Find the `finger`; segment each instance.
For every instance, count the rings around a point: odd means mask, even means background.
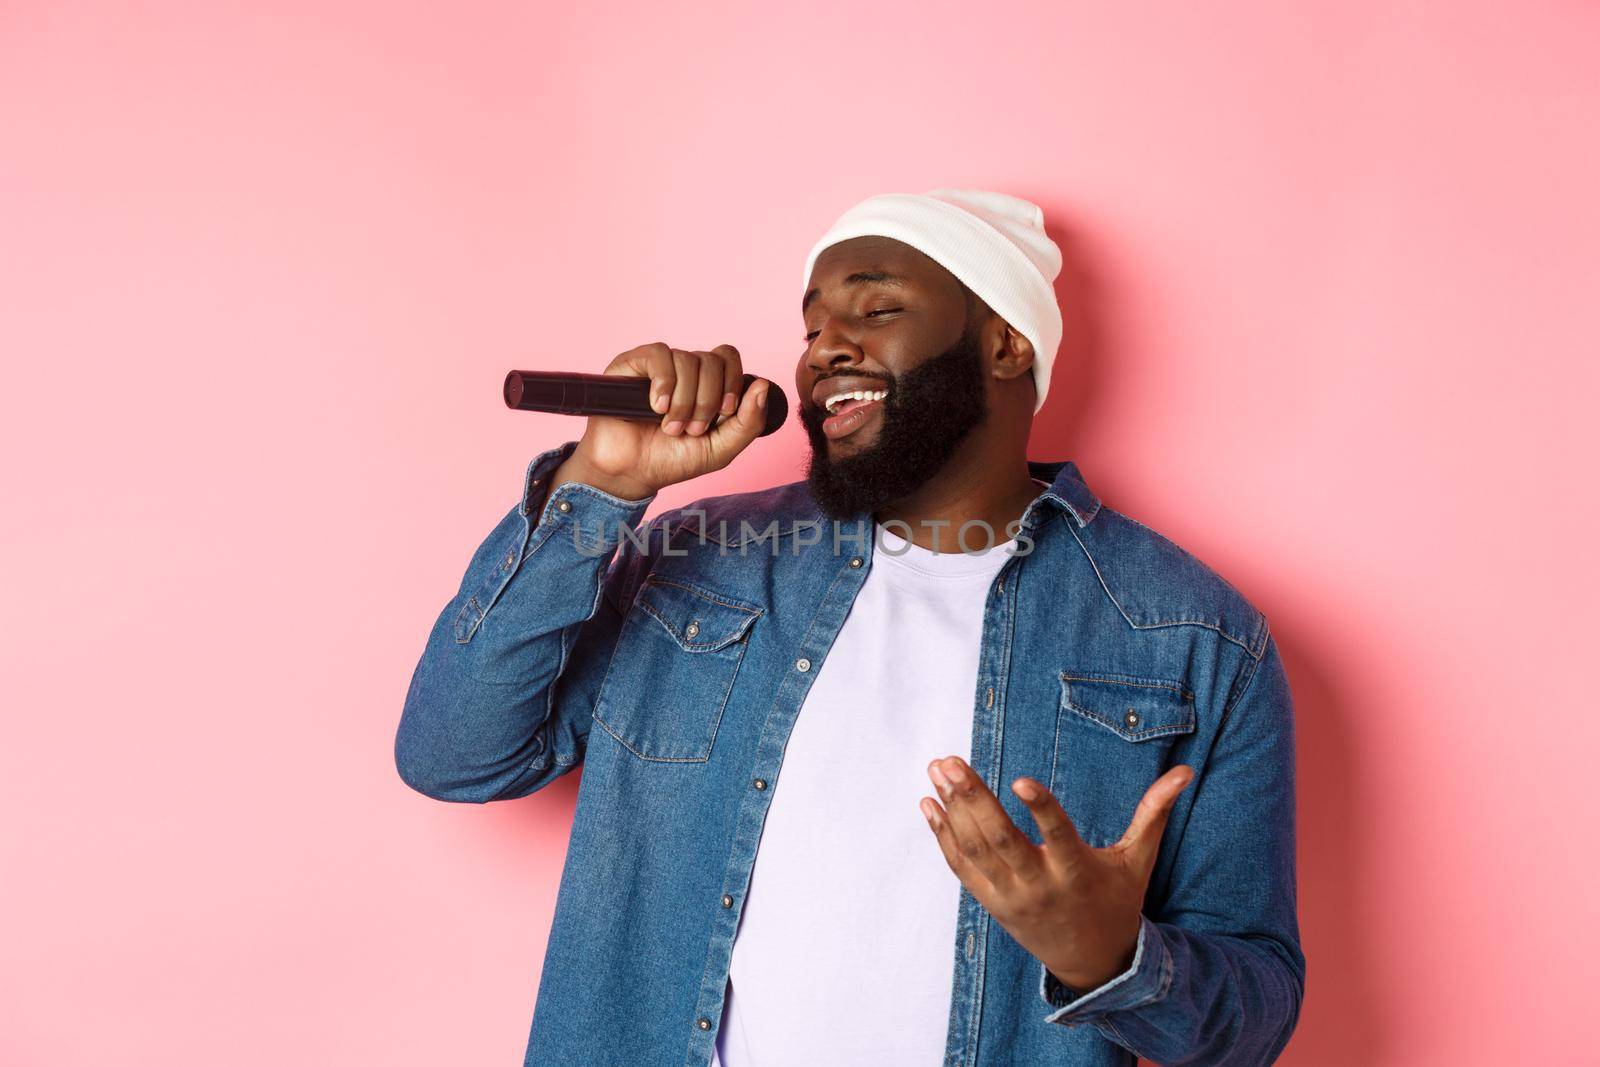
[[[993,888],[991,883],[967,858],[962,852],[951,827],[947,811],[931,798],[923,797],[918,803],[935,836],[938,845],[950,869],[967,889],[982,903],[988,900]]]
[[[743,385],[742,359],[737,349],[732,345],[722,344],[712,350],[724,356],[723,394],[719,408],[720,415],[731,416],[737,409]]]
[[[706,437],[717,468],[727,464],[756,438],[764,427],[766,395],[772,383],[763,380],[753,383],[740,399],[739,407],[732,418],[721,419]]]
[[[1139,802],[1126,832],[1113,848],[1128,852],[1136,859],[1152,865],[1172,809],[1179,795],[1193,779],[1195,773],[1188,765],[1179,764],[1161,776],[1147,790]]]
[[[656,342],[634,348],[620,354],[611,361],[604,373],[647,377],[651,380],[650,393],[652,410],[663,413],[675,383],[675,371],[670,347],[663,342]]]
[[[1008,884],[1031,864],[1036,868],[1038,860],[1032,845],[1017,828],[979,776],[958,757],[950,757],[930,765],[930,776],[941,790],[957,843],[963,855],[998,887]]]
[[[971,767],[958,757],[953,757],[945,763],[946,775],[957,780],[957,797],[963,799],[990,850],[1022,881],[1032,881],[1043,875],[1040,851],[1015,823],[999,800]]]
[[[724,378],[722,356],[715,352],[695,352],[699,362],[696,398],[690,421],[686,429],[687,434],[697,436],[703,433],[716,415],[721,404]]]
[[[652,410],[662,414],[666,411],[671,395],[676,383],[676,368],[671,348],[662,341],[646,347],[643,360],[644,369],[651,379]]]
[[[675,375],[675,380],[668,407],[663,418],[663,431],[670,435],[679,435],[692,414],[698,389],[698,358],[688,351],[671,349]]]
[[[1071,819],[1052,792],[1033,778],[1019,778],[1012,785],[1013,790],[1027,807],[1039,830],[1044,849],[1051,858],[1069,863],[1078,862],[1086,846]]]

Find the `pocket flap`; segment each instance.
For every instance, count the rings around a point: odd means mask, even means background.
[[[635,596],[635,604],[660,622],[684,651],[703,652],[721,649],[742,637],[756,618],[762,613],[762,609],[720,594],[681,583],[650,576],[642,583]]]
[[[1178,682],[1113,674],[1064,671],[1060,674],[1062,707],[1095,724],[1111,730],[1126,740],[1135,742],[1161,736],[1193,732],[1196,725],[1194,695]]]

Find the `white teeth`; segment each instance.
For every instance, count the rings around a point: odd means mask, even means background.
[[[863,390],[835,394],[829,397],[824,403],[826,409],[830,414],[843,402],[853,399],[880,400],[886,396],[886,391],[880,390],[870,391]]]

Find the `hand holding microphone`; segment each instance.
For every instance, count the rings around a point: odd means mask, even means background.
[[[677,350],[659,342],[634,348],[615,357],[602,375],[562,376],[514,371],[507,376],[505,390],[507,406],[590,414],[588,425],[574,453],[552,476],[550,489],[566,481],[583,482],[627,500],[653,496],[659,489],[727,466],[754,439],[779,427],[786,415],[787,401],[773,383],[744,374],[737,349],[725,343],[708,352]],[[604,377],[618,377],[614,388]]]

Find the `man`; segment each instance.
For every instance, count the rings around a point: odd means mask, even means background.
[[[1268,1064],[1284,1048],[1297,1019],[1305,975],[1295,908],[1292,707],[1282,661],[1263,614],[1190,553],[1099,501],[1073,462],[1029,463],[1024,452],[1062,331],[1051,283],[1062,263],[1036,205],[999,193],[947,189],[869,198],[846,212],[812,249],[805,268],[805,349],[795,373],[800,415],[813,447],[805,481],[698,501],[636,528],[658,489],[725,466],[758,435],[767,385],[742,390],[740,354],[730,345],[702,353],[649,344],[617,356],[606,373],[649,377],[658,422],[591,418],[583,436],[531,461],[521,499],[484,541],[432,632],[412,680],[395,745],[400,775],[439,800],[480,802],[527,796],[583,762],[575,819],[531,1031],[526,1064],[965,1064]]]

